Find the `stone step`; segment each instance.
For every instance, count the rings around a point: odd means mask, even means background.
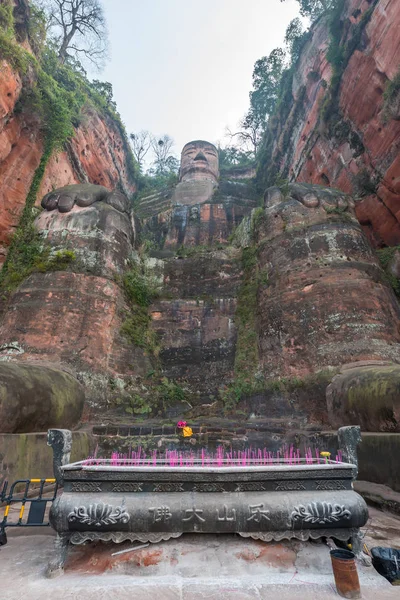
[[[135,211],[139,217],[146,219],[155,215],[161,212],[168,210],[171,206],[171,192],[159,192],[152,195],[141,199],[135,206]]]
[[[289,430],[309,435],[317,435],[321,434],[325,437],[331,436],[335,432],[322,432],[320,427],[312,426],[305,428],[303,423],[298,421],[289,421],[286,419],[270,419],[266,422],[244,422],[235,424],[231,422],[226,423],[206,424],[202,422],[190,421],[189,425],[192,429],[194,436],[209,435],[232,437],[233,436],[247,436],[260,433],[273,433],[284,430]],[[92,430],[92,434],[96,436],[142,437],[145,436],[175,436],[179,434],[179,429],[174,425],[170,424],[165,424],[161,421],[148,421],[140,423],[119,423],[101,424],[93,425]]]
[[[153,211],[154,207],[171,205],[171,201],[170,197],[167,197],[162,195],[158,195],[143,201],[138,205],[137,211],[140,212],[151,209]]]
[[[283,423],[279,426],[271,426],[265,430],[257,430],[246,426],[233,428],[230,430],[206,428],[190,423],[193,430],[193,436],[189,438],[183,438],[179,431],[171,425],[162,426],[134,425],[119,425],[97,426],[93,427],[93,436],[97,450],[97,456],[102,457],[110,456],[111,452],[129,453],[130,449],[141,447],[147,452],[155,450],[162,451],[174,449],[182,451],[195,451],[202,448],[214,451],[219,446],[236,451],[251,447],[255,449],[261,449],[266,448],[270,451],[276,452],[286,444],[300,448],[303,455],[305,448],[327,449],[335,456],[337,449],[337,437],[333,434],[326,434],[322,435],[320,431],[308,431],[298,424],[292,429]]]
[[[170,203],[164,202],[166,203],[155,204],[154,206],[150,206],[142,209],[137,209],[137,214],[142,220],[145,225],[147,221],[151,219],[161,212],[167,212],[170,208]]]

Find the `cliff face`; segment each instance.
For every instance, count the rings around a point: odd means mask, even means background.
[[[19,110],[18,101],[31,82],[24,79],[5,61],[0,61],[0,179],[1,183],[0,194],[0,264],[4,262],[11,236],[19,221],[30,187],[44,150],[43,124],[39,117],[28,110]],[[81,122],[75,129],[73,138],[66,144],[66,149],[61,152],[54,152],[47,164],[37,197],[37,205],[46,193],[61,186],[77,183],[93,183],[103,185],[109,189],[120,188],[129,198],[135,191],[135,184],[128,170],[125,142],[118,125],[110,117],[91,106],[83,107]]]
[[[44,209],[33,222],[29,192],[46,148],[42,119],[17,102],[30,83],[4,62],[0,74],[0,243],[5,254],[10,235],[27,207],[34,232],[48,249],[39,252],[22,220],[21,248],[17,238],[3,272],[13,284],[0,323],[0,382],[3,386],[0,431],[15,433],[90,422],[100,454],[137,445],[147,448],[173,447],[178,441],[172,419],[198,419],[186,444],[244,446],[280,448],[282,443],[328,448],[321,432],[357,422],[368,432],[378,431],[382,450],[382,432],[400,433],[400,306],[356,215],[373,245],[400,244],[400,227],[395,204],[400,198],[400,167],[397,155],[400,122],[396,95],[382,97],[389,81],[395,79],[399,49],[399,11],[393,0],[349,0],[341,16],[337,45],[347,50],[337,86],[338,65],[328,62],[329,23],[320,20],[304,48],[289,90],[295,100],[272,119],[257,177],[266,183],[275,170],[301,182],[268,188],[262,199],[252,182],[234,180],[254,174],[250,168],[218,178],[217,148],[199,140],[187,144],[182,152],[181,180],[175,187],[137,196],[133,212],[130,200],[111,188],[120,187],[128,197],[135,190],[120,124],[88,104],[63,151],[50,156],[36,194]],[[376,480],[386,484],[392,477],[386,459]],[[376,464],[374,449],[363,464]]]
[[[144,376],[151,368],[151,363],[142,349],[127,341],[120,331],[129,310],[121,283],[121,277],[134,253],[135,233],[130,213],[130,203],[119,191],[109,192],[104,187],[85,184],[69,186],[46,196],[42,203],[44,209],[36,219],[35,226],[45,241],[57,252],[69,251],[74,257],[70,270],[54,269],[49,272],[37,271],[26,278],[11,296],[0,324],[0,363],[16,358],[17,362],[35,366],[46,364],[56,369],[61,368],[74,375],[84,385],[87,404],[85,410],[86,418],[92,410],[108,403],[108,385],[110,378]],[[16,414],[14,430],[20,432],[21,420]]]
[[[339,38],[333,41],[328,22],[322,18],[313,28],[311,37],[303,48],[293,79],[292,90],[294,102],[290,112],[281,111],[271,119],[267,136],[270,141],[266,162],[260,167],[261,172],[268,168],[268,160],[274,164],[276,172],[283,172],[290,180],[332,186],[357,197],[356,214],[364,230],[375,247],[400,244],[400,107],[398,90],[388,97],[388,85],[398,74],[400,49],[400,4],[395,0],[348,0],[337,24],[341,32]],[[328,61],[328,51],[333,42],[346,55],[344,71]],[[335,88],[333,77],[339,72],[340,79],[339,86]]]
[[[268,284],[258,291],[259,343],[260,360],[270,374],[303,376],[322,368],[366,361],[398,361],[400,336],[398,326],[399,306],[383,275],[382,270],[353,213],[354,202],[336,191],[307,184],[291,184],[285,197],[278,188],[270,188],[265,197],[265,215],[258,228],[258,257],[261,268],[268,269]]]
[[[219,387],[231,379],[233,374],[237,329],[234,320],[242,274],[240,249],[232,247],[229,241],[233,231],[256,205],[257,198],[252,186],[242,182],[223,180],[218,183],[209,178],[196,178],[200,171],[195,172],[191,181],[182,181],[172,190],[143,197],[136,203],[135,209],[142,222],[142,235],[151,243],[150,260],[157,260],[157,270],[162,282],[162,296],[151,305],[152,326],[159,340],[160,348],[159,356],[164,374],[170,379],[190,388],[190,404],[200,406],[200,411],[216,405],[209,401],[217,397]]]

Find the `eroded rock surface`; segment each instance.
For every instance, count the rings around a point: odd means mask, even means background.
[[[49,366],[0,362],[0,433],[23,433],[33,431],[44,431],[52,427],[74,427],[81,418],[84,402],[84,389],[72,375],[59,369]]]
[[[234,220],[228,221],[220,243],[212,235],[204,245],[191,232],[193,243],[181,244],[172,220],[165,219],[162,231],[156,228],[167,213],[164,206],[154,206],[156,221],[143,220],[145,237],[157,231],[143,263],[160,285],[160,296],[149,307],[152,329],[156,333],[159,376],[187,390],[185,403],[179,395],[170,397],[164,407],[167,415],[186,413],[215,415],[224,408],[223,394],[232,389],[237,396],[235,408],[254,418],[267,419],[274,432],[283,437],[287,428],[294,432],[336,425],[330,416],[325,399],[325,388],[343,364],[379,361],[398,363],[400,345],[399,306],[374,253],[355,216],[353,200],[341,192],[315,185],[293,184],[267,189],[263,206],[252,213],[254,200],[246,200],[247,195],[226,195],[237,190],[237,183],[223,182],[216,189],[225,216],[234,204],[242,208],[241,229],[235,233],[235,247],[227,232],[234,232]],[[1,327],[2,357],[24,363],[44,361],[67,365],[85,386],[87,401],[86,419],[106,410],[111,379],[116,390],[113,397],[123,393],[128,381],[138,377],[144,382],[133,390],[128,410],[148,410],[149,391],[146,373],[155,373],[149,352],[137,346],[120,332],[130,309],[119,283],[134,254],[135,227],[125,197],[100,186],[68,186],[46,195],[42,203],[45,209],[35,222],[54,249],[72,248],[78,257],[68,271],[31,274],[13,295]],[[341,408],[339,425],[351,424],[355,413],[349,409],[347,387],[339,387],[335,401]],[[373,411],[361,417],[369,429],[385,427]],[[244,303],[252,307],[249,321],[243,322]],[[175,205],[174,210],[193,210],[190,197],[187,204]],[[213,199],[198,205],[200,210],[216,207]],[[251,272],[245,262],[249,250],[254,259]],[[190,224],[180,230],[188,241]],[[354,379],[363,396],[364,381]],[[209,220],[209,233],[217,231]],[[250,189],[246,184],[240,184],[239,190]],[[251,364],[245,363],[248,352],[251,357]],[[328,370],[321,379],[318,371]]]
[[[22,79],[10,66],[6,61],[2,61],[0,71],[0,179],[2,183],[0,191],[0,263],[4,262],[11,235],[19,221],[36,169],[39,164],[44,148],[42,125],[39,118],[29,111],[21,113],[15,112],[15,106],[23,90]],[[102,115],[92,107],[86,107],[83,112],[82,123],[76,128],[74,138],[68,143],[66,151],[54,153],[47,165],[37,197],[39,203],[44,194],[62,186],[90,182],[112,189],[118,186],[129,196],[135,192],[136,187],[128,168],[126,144],[116,124],[107,115]]]
[[[259,347],[261,363],[269,373],[279,375],[302,375],[314,372],[321,368],[355,361],[387,359],[398,362],[400,348],[399,305],[383,274],[376,257],[360,227],[354,214],[351,201],[338,191],[305,184],[290,184],[284,194],[277,188],[268,189],[265,198],[265,213],[258,230],[259,264],[268,272],[268,285],[258,292],[259,323]]]
[[[375,246],[400,244],[400,165],[399,150],[400,128],[397,91],[391,102],[386,101],[384,93],[389,83],[394,80],[399,69],[400,37],[400,7],[397,0],[379,0],[373,3],[366,0],[350,0],[345,3],[335,35],[345,55],[349,47],[354,48],[341,77],[338,90],[332,91],[336,98],[323,120],[321,106],[328,106],[331,92],[329,88],[334,68],[327,58],[331,38],[326,19],[319,19],[313,27],[311,36],[302,49],[292,85],[293,104],[287,112],[280,111],[269,123],[269,139],[271,144],[260,171],[261,177],[274,163],[277,172],[283,173],[292,180],[331,186],[360,197],[356,207],[356,214],[371,242]]]
[[[39,360],[62,362],[73,365],[76,369],[104,375],[122,372],[126,369],[130,374],[135,372],[145,360],[135,353],[119,332],[123,319],[123,311],[127,309],[121,291],[116,283],[106,278],[70,272],[38,273],[32,275],[24,282],[13,296],[1,327],[1,339],[18,345],[21,352],[17,358],[22,361]],[[6,356],[13,355],[13,351],[6,348],[2,354]]]
[[[90,184],[83,184],[63,187],[46,195],[41,203],[44,210],[36,220],[36,226],[55,249],[71,249],[78,255],[74,270],[80,270],[93,274],[111,277],[116,273],[122,273],[126,268],[128,260],[132,252],[134,241],[134,225],[130,213],[129,202],[123,194],[117,191],[111,192],[104,187]]]
[[[87,400],[91,408],[103,406],[107,399],[109,379],[141,375],[151,370],[151,364],[143,349],[136,347],[121,334],[121,327],[129,311],[122,289],[116,279],[128,269],[128,260],[132,257],[135,236],[127,199],[119,192],[112,192],[101,186],[86,184],[65,187],[48,194],[42,200],[44,210],[37,219],[35,224],[54,251],[70,249],[75,257],[70,270],[32,274],[22,283],[11,298],[0,328],[3,345],[0,352],[1,357],[25,363],[45,361],[51,364],[66,364],[85,386]]]
[[[340,374],[336,375],[327,389],[327,401],[330,423],[333,428],[358,423],[363,431],[400,432],[400,365],[371,364],[367,365],[360,364],[351,366],[342,370]]]

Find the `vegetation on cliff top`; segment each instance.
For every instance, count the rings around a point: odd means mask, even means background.
[[[299,7],[301,16],[309,18],[313,22],[323,15],[335,8],[340,0],[297,0]],[[287,0],[280,0],[281,2],[285,2]]]
[[[400,246],[394,246],[392,247],[388,247],[377,250],[378,257],[380,262],[381,266],[385,273],[386,279],[393,289],[396,295],[400,298],[400,279],[393,273],[391,268],[395,257],[400,251]]]
[[[85,106],[91,106],[112,121],[118,128],[125,147],[125,154],[127,158],[127,170],[132,180],[136,179],[139,170],[132,154],[124,126],[113,102],[109,84],[103,84],[97,81],[90,83],[79,64],[69,61],[60,62],[56,48],[50,39],[46,41],[45,14],[31,3],[25,26],[27,38],[36,55],[29,52],[20,45],[14,20],[12,0],[5,0],[0,6],[0,53],[19,74],[23,79],[23,89],[15,110],[19,112],[38,116],[42,125],[44,140],[44,151],[32,181],[18,227],[10,245],[7,257],[0,275],[0,289],[8,294],[31,272],[36,269],[35,264],[43,261],[42,253],[48,253],[48,249],[33,232],[33,222],[36,215],[34,207],[46,166],[52,154],[64,148],[65,144],[74,134],[74,128],[80,124]]]
[[[293,91],[293,83],[302,51],[312,34],[312,28],[317,21],[323,20],[328,30],[330,40],[327,56],[328,61],[332,64],[332,77],[330,82],[321,81],[321,86],[327,90],[320,111],[320,120],[325,126],[327,132],[333,137],[348,140],[355,156],[364,152],[363,142],[359,134],[344,120],[339,107],[338,99],[342,75],[353,53],[360,44],[364,30],[371,17],[378,0],[371,0],[370,5],[362,14],[360,10],[353,17],[359,19],[356,24],[346,17],[347,0],[297,0],[301,16],[309,19],[310,27],[307,31],[299,18],[294,19],[286,29],[284,48],[276,48],[268,55],[256,61],[253,73],[253,88],[250,94],[250,108],[240,123],[238,131],[229,135],[237,142],[237,151],[247,151],[250,145],[252,156],[256,158],[257,168],[257,184],[260,192],[280,179],[288,178],[288,170],[291,160],[290,152],[291,140],[304,109],[306,89],[305,85],[298,88],[295,97]],[[397,97],[396,78],[385,93],[386,103],[389,106],[389,98]],[[309,75],[309,79],[316,81],[320,78],[319,72],[313,71]]]
[[[294,98],[293,91],[293,80],[302,48],[309,38],[314,24],[322,19],[328,30],[330,41],[327,53],[327,59],[332,65],[332,77],[329,83],[321,81],[326,90],[320,111],[320,119],[329,134],[334,137],[348,139],[355,156],[365,151],[360,137],[343,118],[340,111],[338,100],[342,76],[354,51],[359,47],[364,30],[372,15],[378,0],[372,0],[370,7],[363,13],[357,23],[351,22],[346,16],[347,0],[298,0],[301,14],[311,19],[311,29],[304,33],[292,22],[288,29],[286,37],[286,46],[294,48],[289,66],[284,61],[279,81],[265,68],[261,68],[261,76],[254,80],[255,89],[250,98],[257,99],[258,80],[262,80],[262,85],[272,92],[272,101],[267,110],[259,104],[259,108],[264,116],[262,138],[257,155],[257,181],[260,191],[274,184],[276,178],[287,178],[290,159],[287,153],[292,135],[298,121],[298,117],[304,109],[305,87],[300,88]],[[270,56],[263,59],[266,65],[280,49],[275,49]],[[318,73],[311,72],[310,78],[320,77]],[[280,137],[280,144],[275,144]]]
[[[383,115],[386,122],[391,118],[399,120],[400,118],[400,69],[393,79],[388,81],[384,93],[384,100]]]
[[[169,135],[155,136],[147,131],[139,131],[141,132],[129,134],[132,146],[132,150],[139,166],[140,173],[137,179],[137,192],[134,198],[134,206],[140,210],[140,202],[142,198],[150,195],[155,192],[161,191],[164,194],[178,183],[179,162],[173,151],[174,141]],[[145,169],[145,158],[150,156],[152,157],[149,168]]]
[[[31,55],[17,43],[16,34],[14,27],[13,4],[10,0],[6,0],[0,4],[0,57],[5,60],[15,69],[22,73],[26,72],[30,64],[32,59]]]

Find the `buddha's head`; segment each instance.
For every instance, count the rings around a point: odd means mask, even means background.
[[[198,140],[187,143],[182,150],[180,170],[180,181],[186,181],[202,179],[210,179],[216,182],[219,176],[219,161],[217,148],[212,144],[205,141]]]

